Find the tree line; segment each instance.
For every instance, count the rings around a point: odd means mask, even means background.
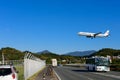
[[[6,48],[1,48],[0,51],[0,57],[1,55],[0,60],[2,60],[2,54],[4,54],[5,60],[23,60],[24,59],[24,55],[29,52],[30,53],[43,60],[47,60],[46,61],[49,65],[51,63],[51,59],[54,58],[56,58],[60,64],[63,63],[61,64],[72,63],[84,63],[85,62],[85,58],[87,57],[96,56],[108,56],[106,55],[112,56],[116,56],[120,55],[120,50],[116,49],[106,48],[101,49],[98,51],[90,55],[84,56],[75,56],[63,55],[59,55],[55,53],[47,52],[49,53],[43,53],[39,54],[28,51],[21,51],[14,48],[8,47],[4,47]],[[116,64],[120,64],[120,59],[114,59],[113,62],[114,64],[118,63]]]

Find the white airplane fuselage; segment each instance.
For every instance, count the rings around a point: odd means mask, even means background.
[[[103,34],[100,33],[102,32],[96,33],[84,32],[79,32],[78,35],[83,36],[85,36],[89,38],[90,38],[103,37],[107,37],[109,34],[109,30],[108,30]]]

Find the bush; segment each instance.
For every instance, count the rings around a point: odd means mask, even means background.
[[[120,71],[120,64],[111,64],[110,69],[113,71]]]

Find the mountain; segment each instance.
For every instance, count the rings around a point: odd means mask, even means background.
[[[90,55],[91,56],[108,56],[106,55],[113,56],[119,56],[120,54],[120,49],[116,49],[108,48],[104,48]]]
[[[37,52],[37,54],[42,54],[53,53],[47,50],[44,50],[40,52]]]
[[[4,47],[6,48],[1,48],[0,51],[0,60],[2,60],[2,56],[1,56],[4,52],[4,56],[5,60],[20,60],[24,59],[24,55],[26,54],[21,51],[14,48],[8,47]]]
[[[89,50],[87,51],[78,51],[70,52],[66,54],[63,55],[65,55],[78,56],[86,56],[92,54],[96,52],[95,50]]]

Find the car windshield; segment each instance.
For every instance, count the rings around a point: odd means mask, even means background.
[[[11,68],[0,68],[0,76],[3,76],[8,75],[12,73]]]
[[[107,59],[102,58],[98,58],[96,62],[97,65],[100,66],[109,66],[109,60]]]

